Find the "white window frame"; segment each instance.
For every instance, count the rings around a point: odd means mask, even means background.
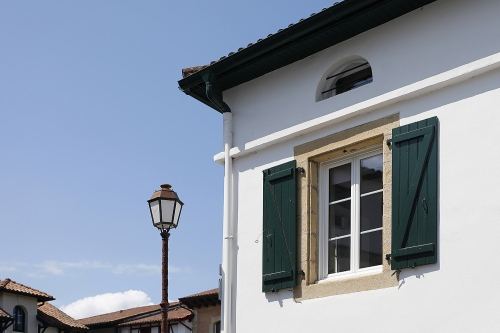
[[[359,269],[360,253],[360,239],[359,235],[360,223],[360,160],[372,156],[383,153],[381,145],[378,145],[373,147],[369,147],[339,158],[327,161],[320,164],[319,179],[320,188],[319,195],[319,266],[318,277],[320,282],[381,273],[383,264],[375,266],[363,268]],[[328,274],[328,232],[329,196],[329,169],[342,165],[351,163],[351,246],[350,271]],[[367,193],[365,195],[379,192],[383,193],[383,189]],[[383,226],[375,230],[383,230]]]
[[[368,68],[372,69],[371,64],[365,59],[357,59],[352,61],[351,61],[338,68],[329,75],[325,77],[328,77],[338,75],[338,76],[330,79],[325,81],[323,88],[320,94],[319,100],[324,100],[347,92],[361,87],[368,84],[373,83],[373,69],[372,71],[372,75],[369,82],[365,82],[367,80],[362,80],[356,81],[351,89],[344,91],[339,93],[336,88],[338,81],[344,78],[352,75]],[[328,93],[322,94],[326,90],[330,90]],[[354,67],[362,65],[364,66],[357,68]],[[358,84],[362,82],[364,83],[358,86]]]

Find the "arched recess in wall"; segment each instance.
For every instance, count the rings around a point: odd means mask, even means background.
[[[27,313],[24,307],[19,306],[15,306],[13,310],[13,321],[12,330],[15,332],[26,332],[26,315]]]
[[[327,69],[321,78],[316,91],[316,102],[326,99],[360,87],[373,82],[373,77],[371,65],[366,59],[359,56],[348,56],[336,62]]]

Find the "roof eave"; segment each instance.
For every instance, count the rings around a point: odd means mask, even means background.
[[[0,292],[6,292],[10,293],[24,296],[29,297],[36,298],[38,302],[41,302],[52,301],[56,299],[51,296],[50,297],[39,295],[34,295],[29,293],[18,291],[8,289],[4,288],[0,288]]]
[[[214,74],[217,78],[215,83],[222,82],[224,77],[237,72],[245,67],[287,48],[313,37],[324,29],[339,24],[359,14],[368,13],[381,5],[395,0],[345,0],[342,2],[338,3],[333,6],[289,27],[221,60],[218,61],[178,81],[180,90],[216,110],[220,112],[218,108],[209,101],[207,97],[203,95],[200,89],[204,84],[203,76],[210,72]],[[436,0],[418,0],[413,3],[424,5]],[[293,63],[299,59],[288,63],[284,61],[283,66]],[[356,33],[356,35],[374,28],[370,28]],[[377,25],[381,25],[393,19],[392,18]],[[404,13],[407,13],[415,9],[407,10],[405,8]],[[277,69],[278,68],[268,71],[260,76]],[[325,48],[335,45],[337,43],[333,43]],[[245,82],[242,82],[234,85],[235,86]],[[249,80],[254,80],[257,76]]]

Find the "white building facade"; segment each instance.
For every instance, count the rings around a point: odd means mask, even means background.
[[[495,237],[500,234],[498,208],[500,180],[495,176],[499,155],[495,144],[500,141],[500,35],[500,2],[495,0],[379,1],[346,0],[216,63],[189,71],[179,83],[183,91],[225,115],[225,151],[214,158],[226,167],[222,332],[404,332],[496,332],[500,326],[496,314],[500,304],[496,265],[485,265],[500,254]],[[303,55],[295,47],[312,48],[328,39],[325,30],[340,41]],[[277,65],[276,53],[287,61]],[[227,63],[233,57],[233,68]]]

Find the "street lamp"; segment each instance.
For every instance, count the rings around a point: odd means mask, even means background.
[[[177,227],[183,204],[180,200],[175,192],[171,189],[171,185],[167,184],[160,185],[161,189],[154,192],[150,200],[148,200],[153,225],[160,230],[160,234],[162,238],[162,299],[161,304],[162,316],[161,333],[168,333],[168,309],[169,305],[168,298],[168,241],[170,229]]]

